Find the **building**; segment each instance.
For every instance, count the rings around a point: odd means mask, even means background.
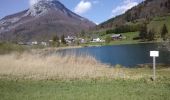
[[[41,42],[41,45],[46,46],[47,46],[47,42]]]
[[[38,45],[38,42],[36,41],[34,41],[30,44],[34,45]]]
[[[79,38],[80,43],[86,43],[87,41],[85,39],[81,38]]]
[[[124,37],[120,34],[115,34],[111,36],[113,40],[123,39],[122,38]]]
[[[106,41],[99,38],[94,38],[94,40],[93,38],[91,42],[104,42]]]

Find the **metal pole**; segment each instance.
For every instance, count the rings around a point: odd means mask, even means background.
[[[155,82],[156,78],[156,57],[153,57],[153,79]]]

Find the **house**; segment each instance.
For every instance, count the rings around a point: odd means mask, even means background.
[[[94,40],[93,38],[91,42],[104,42],[106,41],[99,38],[95,38]]]
[[[47,46],[47,42],[41,42],[41,45],[46,46]]]
[[[34,45],[38,45],[38,42],[37,41],[33,41],[31,42],[26,42],[26,45],[31,45],[29,46]]]
[[[68,37],[64,38],[67,43],[71,43],[75,41],[76,37],[74,36],[66,36]]]
[[[23,42],[19,42],[16,44],[21,45],[25,45],[27,44]]]
[[[80,43],[86,43],[86,40],[82,38],[79,38]]]
[[[36,41],[34,41],[30,44],[34,45],[38,45],[38,42]]]
[[[123,39],[122,38],[124,37],[120,34],[115,34],[111,36],[113,40]]]
[[[49,40],[49,42],[53,42],[53,40]]]

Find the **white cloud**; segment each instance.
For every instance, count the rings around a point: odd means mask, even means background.
[[[110,16],[115,17],[117,15],[119,15],[125,13],[125,12],[138,4],[139,3],[133,0],[123,0],[123,4],[120,6],[118,6],[112,10],[112,15]]]
[[[75,13],[80,14],[86,13],[87,11],[91,9],[92,5],[93,4],[89,1],[81,0],[75,8],[74,11]]]

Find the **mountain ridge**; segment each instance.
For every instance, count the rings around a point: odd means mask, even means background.
[[[146,0],[142,2],[141,3],[125,12],[124,14],[120,15],[119,15],[108,20],[100,24],[95,28],[100,29],[107,29],[115,27],[124,25],[128,23],[129,22],[136,23],[134,22],[138,22],[142,21],[141,22],[145,20],[149,20],[153,18],[153,17],[160,16],[164,16],[170,13],[170,0]]]
[[[40,0],[39,2],[30,7],[30,8],[23,11],[19,12],[15,14],[9,15],[5,17],[0,20],[0,39],[3,40],[25,41],[36,40],[40,40],[40,41],[44,40],[48,40],[52,38],[52,37],[56,35],[60,36],[64,34],[65,35],[75,35],[83,30],[86,30],[90,28],[95,26],[95,24],[87,19],[76,14],[71,11],[67,8],[61,3],[57,0]]]

